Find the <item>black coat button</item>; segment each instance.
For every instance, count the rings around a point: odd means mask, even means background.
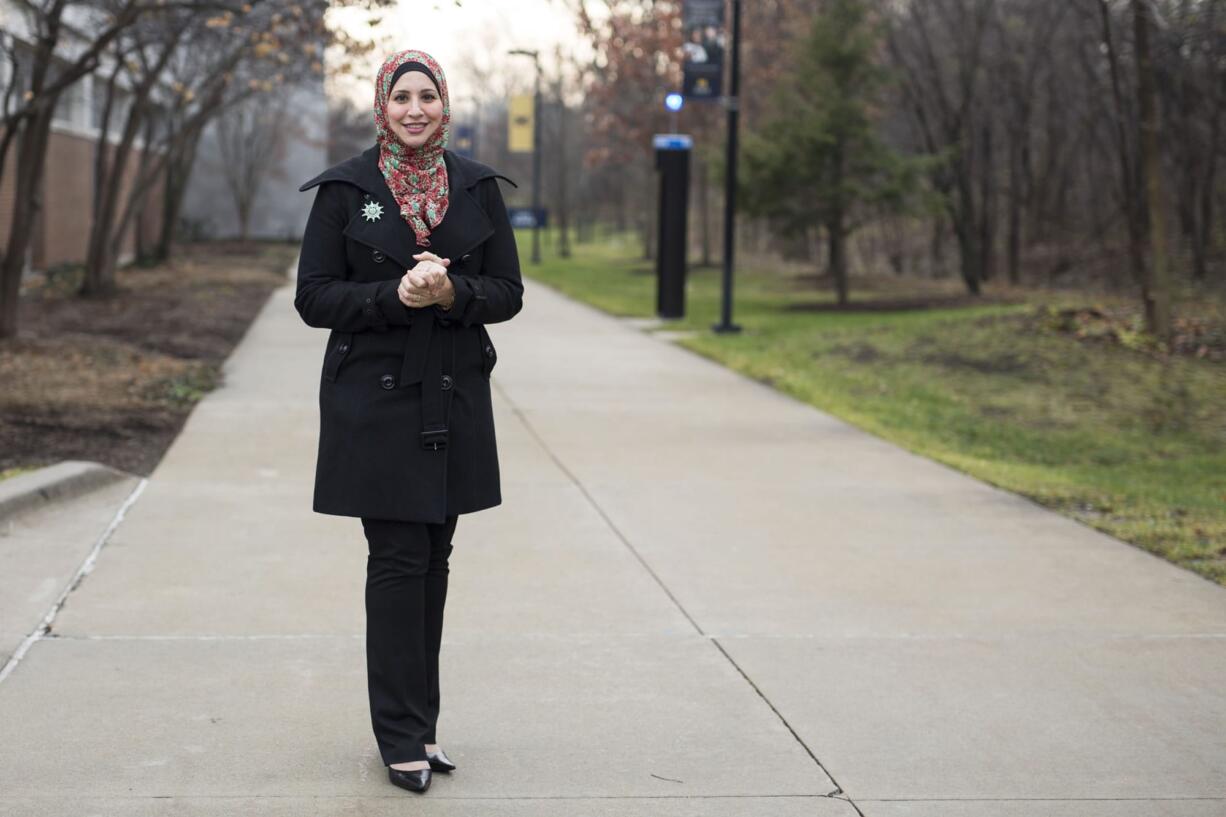
[[[450,390],[453,386],[453,379],[448,375],[442,375],[442,381],[441,386],[444,391]]]
[[[471,257],[471,253],[467,253],[462,256],[461,255],[460,261],[463,262],[469,260]]]
[[[345,354],[348,350],[348,344],[342,343],[337,348],[337,352],[341,354]]]
[[[484,350],[486,355],[489,357],[494,357],[494,348],[490,345],[486,345]]]
[[[376,263],[382,263],[385,259],[385,254],[378,250],[374,250],[372,253],[372,260]]]
[[[385,374],[380,379],[380,384],[384,389],[389,390],[393,389],[395,385],[395,379],[393,375],[389,374]]]

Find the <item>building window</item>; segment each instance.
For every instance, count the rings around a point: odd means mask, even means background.
[[[53,116],[53,122],[59,125],[80,128],[86,128],[89,120],[86,104],[86,96],[84,84],[86,78],[82,78],[73,83],[63,90],[59,96]],[[57,76],[68,66],[57,59],[55,65],[55,75]]]
[[[102,126],[102,120],[105,106],[107,99],[107,85],[105,80],[100,78],[95,78],[92,89],[90,109],[90,123],[92,128],[96,130],[100,130]],[[112,125],[113,123],[113,113],[112,115]]]

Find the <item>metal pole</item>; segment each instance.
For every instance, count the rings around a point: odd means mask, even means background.
[[[539,216],[540,209],[541,139],[542,124],[541,119],[542,112],[541,99],[541,69],[538,56],[534,51],[533,56],[536,68],[534,104],[534,131],[532,207],[534,212],[533,245],[531,262],[535,264],[541,263],[540,242],[541,226]]]
[[[727,119],[726,190],[725,196],[722,305],[720,322],[712,327],[716,333],[738,333],[742,328],[732,322],[732,305],[736,184],[737,177],[740,35],[741,0],[731,0],[732,10],[732,55],[730,75],[730,93],[726,98],[728,108]]]

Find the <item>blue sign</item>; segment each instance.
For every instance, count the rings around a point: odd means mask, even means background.
[[[513,228],[522,229],[532,229],[539,223],[540,227],[547,228],[547,218],[548,212],[547,208],[540,208],[535,211],[530,207],[508,207],[507,210],[510,222]]]
[[[450,149],[457,154],[462,155],[468,158],[474,158],[473,154],[475,141],[474,140],[474,128],[470,125],[457,125],[453,127]]]
[[[653,147],[657,150],[688,150],[692,148],[692,137],[685,134],[656,134],[653,138]]]

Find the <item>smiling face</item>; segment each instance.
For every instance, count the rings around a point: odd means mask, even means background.
[[[413,70],[401,75],[389,94],[386,109],[388,125],[398,139],[408,146],[414,148],[424,145],[440,126],[443,115],[443,103],[431,79],[420,71]]]

